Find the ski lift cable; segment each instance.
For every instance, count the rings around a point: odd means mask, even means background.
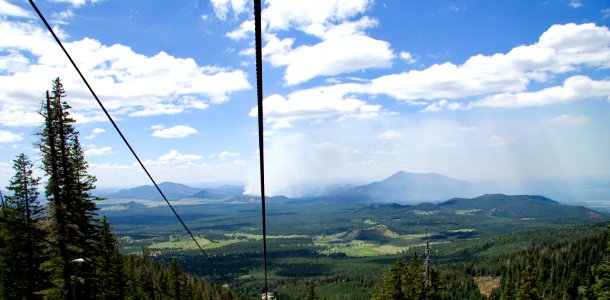
[[[214,264],[211,259],[205,251],[169,201],[156,182],[130,144],[127,140],[94,91],[72,58],[43,15],[36,5],[33,0],[29,0],[29,2],[36,12],[41,20],[44,24],[71,63],[90,92],[95,99],[106,116],[122,139],[125,144],[129,149],[132,154],[164,200],[202,253],[211,266],[218,277],[224,280],[225,278]]]
[[[264,176],[264,152],[263,115],[263,86],[262,63],[262,46],[261,11],[261,0],[254,0],[255,28],[256,65],[257,91],[258,125],[259,156],[260,164],[261,205],[262,215],[263,250],[264,256],[264,291],[265,299],[268,299],[267,259],[266,223],[265,191]]]

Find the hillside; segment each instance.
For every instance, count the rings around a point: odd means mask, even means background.
[[[493,194],[487,194],[478,197],[469,199],[463,198],[455,198],[441,203],[437,206],[457,210],[475,210],[479,214],[483,214],[490,217],[525,218],[531,218],[584,219],[597,219],[601,220],[605,217],[600,213],[582,206],[576,206],[564,205],[543,196],[531,195],[515,195]]]

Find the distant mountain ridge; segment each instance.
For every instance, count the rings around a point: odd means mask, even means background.
[[[566,205],[545,197],[537,195],[516,195],[494,194],[488,194],[472,198],[455,198],[436,204],[426,202],[415,205],[402,205],[394,203],[380,204],[371,204],[360,209],[360,211],[365,210],[370,210],[381,211],[389,216],[393,215],[397,216],[415,212],[451,215],[476,215],[484,217],[497,218],[526,219],[546,219],[569,220],[606,220],[607,216],[594,210],[581,206]]]
[[[225,185],[214,188],[196,188],[181,184],[170,182],[164,182],[159,184],[159,187],[167,198],[173,200],[187,198],[210,199],[221,199],[229,197],[241,195],[243,192],[243,187],[237,186]],[[128,189],[124,189],[114,193],[103,195],[104,198],[113,199],[134,199],[157,200],[163,200],[157,189],[151,185],[145,185]]]
[[[465,181],[434,173],[412,173],[400,171],[381,181],[351,188],[335,195],[334,196],[344,199],[349,199],[357,201],[374,202],[391,202],[403,204],[413,204],[425,202],[441,201],[455,197],[468,197],[475,196],[474,189],[471,184]]]

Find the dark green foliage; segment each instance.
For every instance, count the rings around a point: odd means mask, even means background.
[[[232,292],[229,288],[213,284],[199,278],[184,273],[180,267],[177,260],[169,267],[165,267],[148,259],[145,254],[143,259],[133,255],[129,255],[126,259],[125,267],[127,271],[127,296],[125,299],[230,299],[241,299],[240,296]]]
[[[123,256],[119,253],[117,244],[105,217],[103,218],[100,236],[100,243],[97,251],[96,260],[97,265],[95,269],[95,289],[99,293],[95,296],[100,299],[123,299],[127,293],[125,289],[127,282],[127,278],[124,269],[124,261]]]
[[[430,273],[429,284],[426,284],[426,280],[424,274],[425,269],[421,259],[417,253],[414,253],[408,266],[405,261],[400,258],[390,267],[390,271],[383,278],[380,284],[373,294],[371,299],[437,299],[446,298],[443,292],[444,285],[441,281],[439,274],[432,268]]]
[[[2,222],[2,239],[0,251],[0,259],[2,286],[0,297],[7,299],[35,299],[41,297],[40,292],[47,287],[47,274],[41,269],[41,265],[46,259],[43,241],[39,238],[45,235],[42,226],[43,208],[37,199],[38,195],[37,186],[40,179],[33,176],[33,166],[26,154],[21,154],[14,161],[13,167],[15,174],[9,182],[7,189],[13,192],[13,196],[7,196],[2,207],[2,216],[5,222]]]
[[[315,289],[316,289],[315,283],[311,282],[308,287],[307,292],[305,295],[304,299],[307,300],[318,300],[319,298],[317,297]]]

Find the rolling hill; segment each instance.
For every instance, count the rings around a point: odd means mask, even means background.
[[[488,194],[469,199],[463,198],[455,198],[441,203],[437,206],[447,209],[458,210],[475,210],[479,213],[491,217],[522,218],[542,218],[546,219],[550,218],[565,219],[598,219],[602,220],[605,217],[601,213],[581,206],[564,205],[543,196],[531,195],[515,195],[493,194]]]

